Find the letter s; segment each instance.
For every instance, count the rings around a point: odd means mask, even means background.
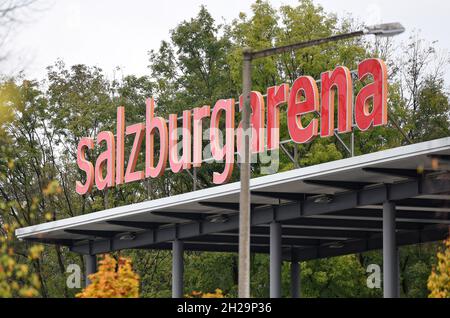
[[[94,141],[92,138],[84,137],[80,139],[77,149],[77,164],[80,170],[84,171],[86,174],[86,180],[84,184],[80,181],[76,181],[76,192],[81,195],[85,194],[91,191],[94,183],[94,169],[93,164],[86,159],[85,152],[86,148],[90,149],[94,149]]]

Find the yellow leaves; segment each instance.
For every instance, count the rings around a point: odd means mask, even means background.
[[[12,272],[13,271],[16,264],[15,260],[11,258],[7,258],[4,262],[6,264],[4,264],[8,272]]]
[[[190,295],[184,295],[188,298],[225,298],[225,295],[224,295],[222,290],[218,288],[216,288],[214,293],[204,293],[200,291],[192,291]]]
[[[32,211],[36,211],[38,209],[38,205],[40,201],[41,200],[37,197],[33,197],[31,201],[32,201],[31,208]],[[34,213],[30,213],[30,217],[32,218],[34,217]]]
[[[42,245],[33,245],[29,250],[29,256],[28,254],[29,259],[34,260],[39,258],[44,249],[44,246]]]
[[[106,253],[103,258],[99,263],[99,267],[98,272],[90,275],[91,284],[80,293],[75,296],[79,298],[135,298],[139,297],[139,277],[132,269],[132,264],[131,259],[119,257],[118,261]]]
[[[217,289],[216,288],[215,293],[207,293],[202,295],[202,298],[224,298],[224,297],[223,293],[221,289]]]
[[[13,101],[15,101],[19,95],[19,91],[16,85],[12,82],[5,82],[0,85],[0,136],[4,131],[4,125],[9,123],[13,121],[14,117],[14,112]]]
[[[17,278],[21,278],[25,277],[28,273],[29,272],[28,265],[24,264],[18,264],[18,269],[16,274]]]
[[[27,289],[22,289],[19,291],[19,295],[22,297],[27,297],[27,298],[40,296],[37,290],[33,288],[25,288]]]
[[[445,242],[446,249],[443,251],[438,252],[437,256],[438,262],[436,267],[434,267],[428,279],[427,287],[430,291],[429,298],[450,298],[450,237]]]
[[[55,194],[59,194],[62,192],[62,188],[60,186],[58,181],[57,180],[53,180],[48,183],[47,187],[43,190],[43,194],[47,196]]]
[[[26,264],[20,263],[18,258],[16,258],[12,244],[13,233],[16,226],[8,224],[2,224],[2,232],[7,235],[1,235],[0,246],[0,298],[5,297],[34,297],[39,296],[40,281],[37,275],[31,272],[29,266]],[[43,250],[43,245],[38,245],[30,248],[28,257],[31,259],[35,259],[39,257]]]
[[[11,226],[8,224],[4,224],[3,227],[4,230],[7,234],[10,230],[11,232]]]
[[[53,219],[53,217],[52,213],[48,212],[44,214],[44,216],[47,221],[49,221]]]

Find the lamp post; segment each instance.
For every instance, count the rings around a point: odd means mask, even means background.
[[[361,30],[320,39],[297,43],[289,45],[271,48],[253,52],[250,48],[243,48],[243,92],[244,106],[242,110],[242,150],[240,156],[240,205],[239,228],[239,257],[238,292],[240,298],[250,298],[250,206],[251,202],[250,193],[250,117],[251,109],[250,105],[251,79],[251,68],[252,60],[296,50],[350,38],[371,34],[385,37],[394,36],[405,31],[404,27],[399,23],[387,23],[366,27]]]

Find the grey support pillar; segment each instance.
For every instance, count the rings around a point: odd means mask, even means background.
[[[398,250],[396,244],[395,221],[395,204],[386,200],[383,205],[383,286],[384,298],[399,298],[399,277]]]
[[[300,265],[294,251],[292,251],[291,260],[291,297],[294,298],[300,298]]]
[[[270,298],[281,298],[281,276],[282,254],[282,243],[281,245],[282,233],[281,224],[277,222],[272,222],[270,225]]]
[[[85,276],[85,287],[87,287],[91,282],[88,277],[90,275],[97,272],[97,259],[96,255],[86,255],[84,256],[85,268],[86,271]]]
[[[401,278],[400,263],[400,250],[398,246],[396,250],[397,256],[397,276],[398,274],[397,283],[397,297],[400,297],[401,293],[401,283],[400,276]]]
[[[172,252],[172,298],[183,298],[184,281],[183,283],[184,267],[184,262],[183,257],[184,251],[183,242],[177,239],[173,241]]]

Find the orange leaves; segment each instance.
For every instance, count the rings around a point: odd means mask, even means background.
[[[119,257],[118,261],[114,258],[107,254],[105,254],[103,259],[99,263],[99,267],[98,272],[88,276],[92,283],[80,293],[75,296],[79,298],[135,298],[139,297],[139,277],[132,269],[132,264],[131,259]]]
[[[450,237],[445,242],[446,247],[444,251],[438,252],[437,256],[438,262],[437,266],[433,269],[428,279],[428,289],[432,292],[429,294],[429,298],[450,298]]]
[[[187,298],[225,298],[225,296],[222,291],[221,289],[217,288],[214,293],[204,293],[200,291],[192,291],[190,295],[186,295]]]

